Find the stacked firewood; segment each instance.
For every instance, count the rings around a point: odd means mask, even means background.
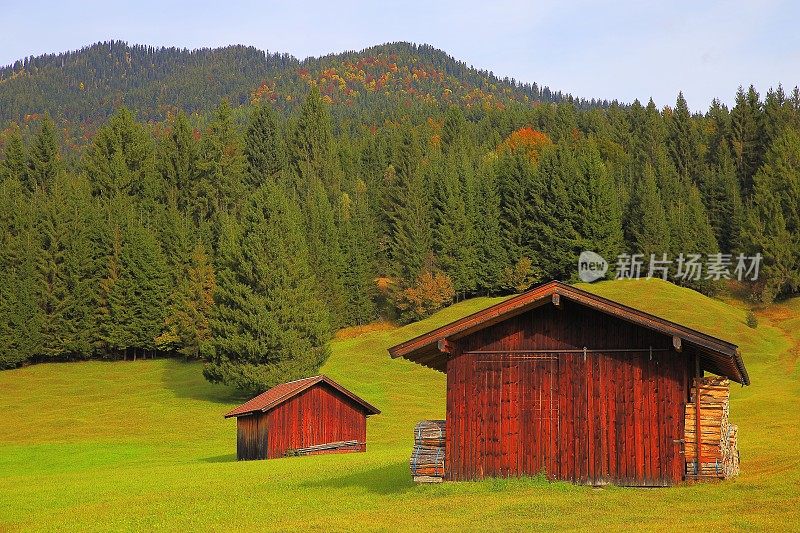
[[[363,449],[360,447],[364,444],[356,440],[351,440],[349,441],[340,441],[315,445],[302,448],[292,449],[287,450],[285,454],[287,456],[299,456],[338,451],[357,451]]]
[[[739,471],[739,458],[737,438],[738,427],[729,422],[729,380],[717,377],[700,379],[699,395],[700,405],[700,460],[698,466],[697,449],[696,400],[698,392],[696,383],[692,388],[690,401],[686,404],[685,419],[685,450],[686,472],[688,478],[702,477],[711,477],[725,479],[738,475]]]
[[[418,423],[414,431],[415,442],[412,455],[410,459],[410,466],[413,479],[418,482],[442,482],[445,472],[445,420],[426,420]]]

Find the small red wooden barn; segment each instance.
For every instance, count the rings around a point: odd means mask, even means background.
[[[324,375],[320,375],[277,385],[227,413],[224,418],[237,417],[237,458],[241,460],[262,459],[282,457],[292,452],[317,453],[366,450],[366,417],[381,412],[376,408]]]
[[[556,281],[539,285],[522,294],[388,349],[392,357],[402,357],[447,374],[445,480],[467,480],[493,476],[535,475],[544,472],[551,479],[569,480],[577,483],[664,486],[683,481],[685,469],[683,454],[684,412],[694,378],[709,371],[745,385],[750,381],[736,345]]]

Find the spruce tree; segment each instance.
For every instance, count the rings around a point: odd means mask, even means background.
[[[635,251],[642,254],[648,259],[653,253],[659,258],[670,250],[670,234],[663,203],[657,184],[654,170],[648,163],[645,167],[644,172],[635,183],[628,214],[626,226],[629,231],[629,239]]]
[[[201,141],[198,165],[201,180],[209,185],[212,192],[212,199],[208,210],[207,219],[214,220],[219,211],[235,212],[245,196],[243,188],[246,160],[243,150],[243,143],[237,130],[232,110],[227,100],[223,100],[216,110],[207,132]]]
[[[199,358],[202,353],[206,353],[211,339],[211,333],[209,321],[213,305],[213,296],[216,285],[216,277],[205,247],[197,243],[192,252],[182,281],[173,294],[169,312],[164,321],[164,331],[156,340],[156,347],[163,351],[176,351],[188,358]]]
[[[126,194],[142,199],[153,199],[162,194],[160,180],[155,171],[155,151],[150,136],[143,126],[136,122],[134,115],[125,108],[121,108],[100,128],[83,156],[82,167],[89,179],[96,194],[109,198],[117,194]]]
[[[58,141],[55,126],[49,115],[45,115],[41,123],[40,129],[35,136],[28,151],[28,169],[25,175],[27,185],[31,191],[38,189],[48,191],[50,186],[63,169]]]
[[[758,94],[751,85],[747,93],[740,87],[737,93],[734,106],[731,111],[731,143],[737,171],[737,176],[745,197],[749,197],[753,185],[752,178],[761,163],[761,157],[759,152],[761,132],[761,105]]]
[[[277,115],[269,103],[263,102],[252,109],[244,140],[244,155],[246,163],[245,182],[249,188],[254,189],[267,182],[280,182],[279,176],[285,167],[286,156],[283,138],[280,134]]]
[[[696,180],[700,177],[701,165],[701,160],[698,136],[694,130],[692,118],[688,109],[687,103],[681,91],[679,92],[675,108],[672,112],[669,122],[669,132],[667,140],[669,152],[679,176],[685,180]]]
[[[341,244],[344,258],[343,285],[346,302],[346,321],[350,324],[365,324],[374,319],[377,313],[375,302],[375,279],[377,275],[375,269],[376,247],[377,241],[374,220],[370,209],[368,196],[369,192],[365,183],[359,179],[352,194],[344,194],[340,207],[340,214],[342,233]]]
[[[156,338],[161,334],[170,296],[170,283],[168,266],[160,244],[153,231],[146,227],[132,208],[123,201],[117,205],[116,220],[108,226],[112,234],[112,250],[107,258],[104,276],[100,284],[100,314],[99,321],[103,346],[112,353],[135,357],[154,352]]]
[[[203,372],[211,382],[222,382],[250,392],[262,391],[278,383],[309,376],[317,372],[328,353],[326,344],[330,335],[329,317],[324,305],[317,296],[315,275],[311,270],[299,209],[276,184],[266,183],[255,192],[244,211],[241,225],[230,217],[223,217],[214,312],[211,321],[213,340],[209,347],[209,361]]]
[[[41,249],[35,225],[36,213],[27,193],[28,189],[19,178],[12,177],[0,182],[0,369],[15,367],[39,357],[42,350],[42,334],[43,318],[39,304],[40,280],[37,270]]]
[[[341,188],[340,176],[335,167],[335,152],[330,113],[318,89],[313,86],[301,108],[292,132],[289,154],[292,170],[297,180],[296,188],[300,191],[305,189],[305,183],[316,177],[321,180],[331,199],[337,198]]]
[[[337,328],[344,323],[346,299],[342,278],[345,267],[339,240],[339,229],[336,224],[336,217],[321,180],[313,177],[307,184],[308,189],[305,193],[302,204],[305,217],[306,238],[309,254],[309,264],[316,277],[317,283],[317,296],[326,306],[330,314],[331,326]]]
[[[575,177],[575,183],[569,187],[572,209],[575,215],[574,222],[575,231],[579,236],[581,249],[594,251],[610,261],[622,251],[623,243],[622,213],[614,183],[609,175],[603,162],[595,140],[591,138],[577,145],[577,162],[579,170]]]
[[[729,252],[737,248],[740,229],[743,223],[744,212],[734,162],[726,140],[717,145],[717,152],[714,158],[715,163],[707,172],[707,176],[703,181],[702,196],[715,237],[722,251]]]
[[[434,176],[433,218],[434,222],[433,243],[438,265],[451,279],[457,295],[474,290],[474,276],[471,270],[473,262],[470,257],[471,225],[466,211],[465,198],[461,177],[454,163],[447,165],[447,160],[442,158],[439,163],[444,166],[441,172]]]
[[[50,194],[36,200],[40,205],[37,223],[41,249],[38,255],[39,304],[42,317],[42,356],[50,358],[90,357],[95,334],[94,313],[96,299],[94,278],[93,247],[89,232],[90,226],[93,222],[90,186],[85,180],[61,174],[52,185]]]
[[[28,159],[26,147],[19,132],[19,126],[13,128],[5,143],[4,157],[0,162],[0,181],[8,179],[15,179],[24,185],[28,185]],[[27,188],[32,190],[32,186]]]
[[[467,125],[466,120],[460,108],[452,105],[447,111],[442,128],[441,138],[442,146],[446,151],[454,147],[463,146],[467,141]]]
[[[575,204],[573,199],[579,196],[587,197],[586,184],[581,181],[574,181],[574,177],[581,172],[572,147],[565,143],[559,143],[554,147],[544,151],[525,198],[527,213],[525,221],[526,251],[523,256],[531,259],[535,268],[547,279],[568,280],[574,272],[581,245],[580,235],[577,228],[582,222],[573,208]]]
[[[526,247],[528,236],[527,224],[530,207],[528,195],[535,170],[534,165],[525,154],[515,151],[502,153],[496,164],[497,187],[500,199],[500,225],[501,239],[509,262],[513,263],[531,252]]]
[[[800,265],[800,242],[797,237],[800,226],[800,135],[792,129],[787,129],[771,146],[765,158],[765,163],[755,175],[752,198],[747,211],[747,224],[742,236],[744,248],[752,254],[758,252],[764,256],[760,297],[766,302],[770,302],[777,296],[790,293],[800,288],[800,277],[797,272]]]
[[[188,118],[181,110],[171,122],[169,131],[160,140],[158,152],[158,169],[166,184],[168,201],[173,202],[183,211],[188,211],[192,197],[196,195],[195,189],[200,175],[198,146],[194,139],[193,130]]]
[[[770,303],[778,296],[797,291],[800,285],[797,238],[790,233],[781,209],[780,199],[772,191],[762,175],[758,175],[755,180],[752,198],[748,211],[746,228],[744,232],[744,246],[749,255],[761,254],[763,258],[758,281],[755,287],[757,297],[764,303]]]
[[[388,212],[390,218],[389,251],[393,274],[405,282],[411,282],[420,274],[432,249],[432,222],[430,201],[423,173],[419,169],[418,155],[413,139],[407,134],[403,140],[397,157],[396,177],[391,185],[391,196]]]
[[[501,222],[501,201],[493,169],[489,168],[479,174],[481,178],[478,184],[479,211],[475,227],[476,231],[477,255],[480,259],[477,264],[477,277],[479,286],[488,294],[498,292],[501,287],[503,273],[507,266],[507,259],[506,250],[503,244]]]

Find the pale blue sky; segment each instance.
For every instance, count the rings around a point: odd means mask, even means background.
[[[730,104],[738,85],[755,84],[761,93],[780,82],[789,89],[800,83],[800,6],[798,2],[762,0],[715,2],[560,1],[436,2],[363,2],[347,0],[312,2],[231,1],[218,3],[201,0],[186,2],[142,0],[125,5],[109,1],[55,2],[0,0],[0,65],[26,56],[74,49],[100,40],[119,39],[134,43],[194,48],[243,43],[272,51],[287,52],[301,58],[400,40],[431,44],[470,64],[525,81],[535,81],[583,97],[616,98],[625,101],[653,97],[658,105],[672,104],[679,89],[683,90],[692,109],[705,109],[715,95]]]

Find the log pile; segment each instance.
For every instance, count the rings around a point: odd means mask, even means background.
[[[717,377],[700,379],[699,395],[700,407],[700,461],[698,467],[697,450],[697,422],[696,413],[697,385],[692,385],[690,401],[686,405],[685,416],[685,457],[687,478],[713,478],[726,479],[739,474],[739,458],[737,438],[738,427],[729,422],[729,380]]]
[[[348,441],[340,441],[315,445],[302,448],[287,450],[285,456],[299,456],[338,451],[342,452],[347,451],[359,451],[364,443],[360,443],[356,440],[352,440]]]
[[[410,462],[411,473],[415,482],[440,482],[444,479],[445,467],[445,420],[426,420],[418,423],[414,431],[415,440]]]

